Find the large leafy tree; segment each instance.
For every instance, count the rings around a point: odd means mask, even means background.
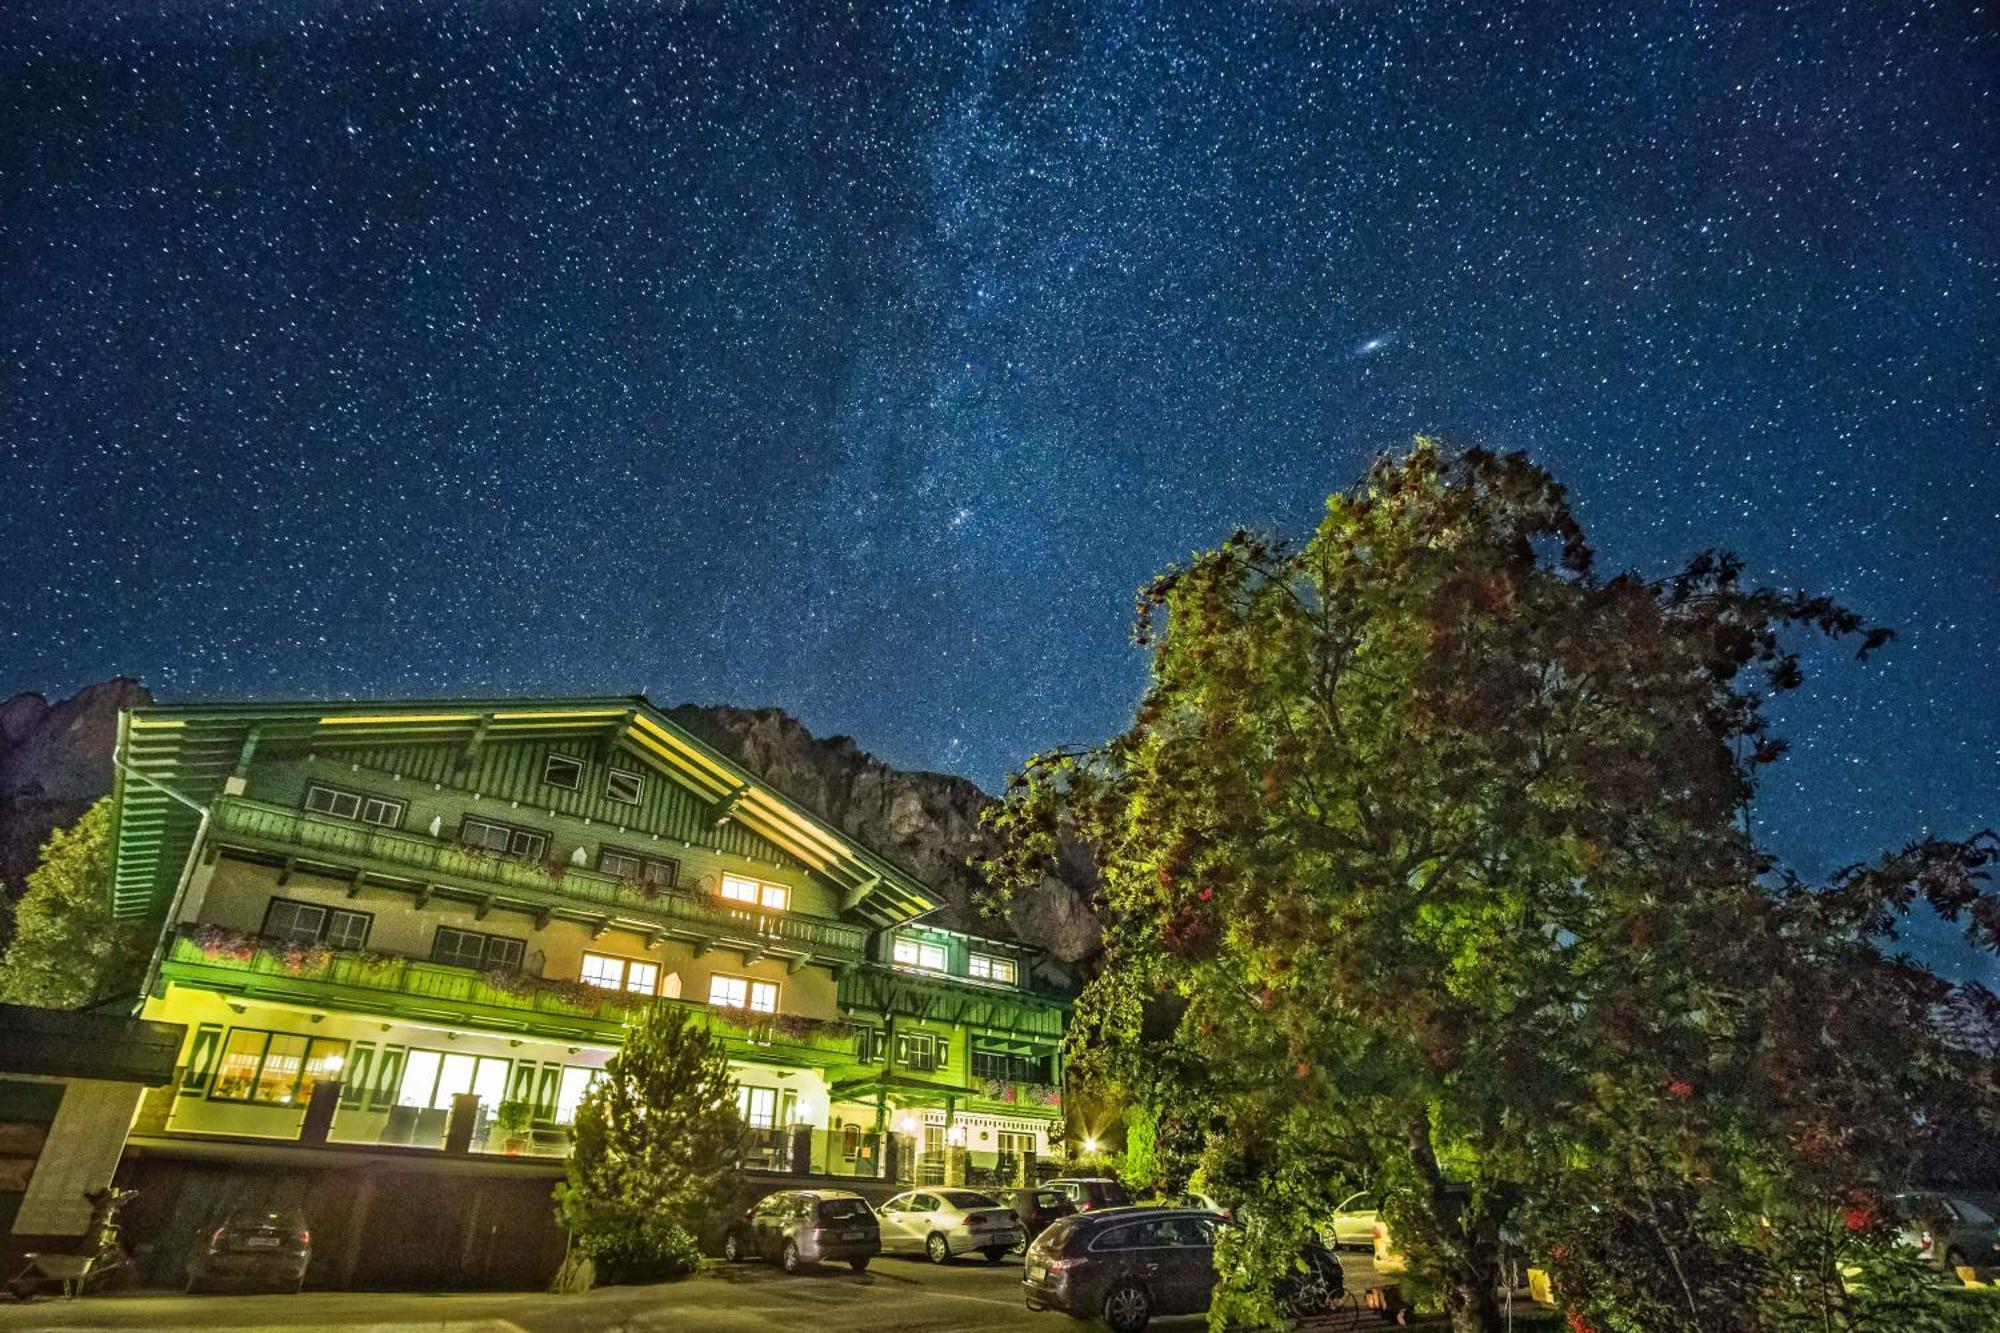
[[[145,933],[111,918],[109,890],[112,865],[110,802],[100,800],[72,826],[55,830],[40,850],[39,865],[27,877],[25,892],[15,911],[15,934],[0,965],[0,1002],[74,1010],[120,997],[136,997],[145,965]]]
[[[575,1116],[572,1151],[556,1193],[559,1214],[577,1249],[593,1261],[598,1282],[642,1281],[686,1275],[699,1263],[695,1237],[728,1198],[742,1150],[743,1127],[723,1043],[705,1028],[688,1020],[675,1005],[661,1004],[649,1008],[628,1028],[623,1046],[584,1097]]]
[[[1536,1225],[1551,1248],[1585,1229],[1567,1204],[1639,1183],[1632,1244],[1601,1272],[1650,1258],[1659,1286],[1604,1308],[1665,1307],[1651,1327],[1719,1328],[1759,1290],[1756,1244],[1732,1228],[1787,1190],[1815,1198],[1880,1172],[1893,1144],[1907,1146],[1918,1108],[1946,1095],[1985,1095],[1926,1018],[1949,989],[1884,946],[1920,894],[1991,946],[2000,918],[1978,892],[1990,844],[1925,844],[1820,889],[1774,878],[1741,819],[1757,767],[1781,755],[1763,706],[1802,680],[1793,627],[1852,642],[1864,658],[1891,637],[1826,599],[1746,586],[1733,559],[1709,554],[1661,582],[1600,573],[1559,484],[1519,456],[1445,452],[1425,440],[1330,501],[1311,539],[1296,545],[1241,532],[1156,579],[1139,597],[1139,641],[1151,649],[1151,679],[1132,726],[1101,748],[1037,755],[991,818],[1006,838],[990,875],[1001,892],[1036,881],[1075,838],[1096,850],[1107,952],[1072,1027],[1072,1067],[1148,1100],[1160,1126],[1160,1161],[1187,1163],[1195,1140],[1209,1191],[1242,1204],[1248,1224],[1225,1251],[1216,1318],[1269,1316],[1268,1283],[1346,1188],[1386,1187],[1391,1222],[1419,1277],[1437,1286],[1458,1330],[1495,1328],[1494,1286],[1503,1228]]]

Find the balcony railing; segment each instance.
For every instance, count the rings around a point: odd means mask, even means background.
[[[468,1025],[532,1031],[538,1019],[570,1030],[582,1026],[609,1040],[645,1007],[670,1005],[757,1058],[825,1066],[854,1060],[854,1028],[843,1020],[787,1015],[760,1016],[677,998],[648,996],[520,972],[481,971],[399,955],[286,944],[216,927],[189,926],[177,933],[166,961],[168,975],[181,981],[251,994],[320,996],[327,987],[382,998],[375,1007],[393,1011],[415,1008],[461,1018]]]
[[[249,841],[271,850],[321,852],[349,864],[368,863],[413,878],[502,886],[528,895],[537,903],[586,905],[642,919],[670,922],[705,937],[789,949],[846,960],[863,958],[867,932],[845,922],[795,913],[774,913],[722,903],[710,896],[681,889],[641,885],[604,872],[559,861],[546,863],[498,855],[441,838],[347,822],[237,796],[218,802],[213,825],[220,834]]]

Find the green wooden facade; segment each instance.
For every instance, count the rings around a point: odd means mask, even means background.
[[[1039,1153],[1053,1154],[1060,1135],[1059,1054],[1067,1004],[1035,980],[1032,950],[928,927],[940,899],[916,877],[807,812],[637,698],[168,706],[133,711],[120,726],[114,911],[163,927],[146,1014],[190,1027],[169,1132],[291,1137],[315,1080],[343,1080],[347,1135],[384,1142],[457,1090],[495,1100],[539,1087],[538,1115],[553,1119],[642,1005],[673,1005],[724,1037],[755,1125],[825,1132],[830,1156],[857,1131],[932,1134],[941,1112],[952,1143],[1018,1142],[1033,1127]]]

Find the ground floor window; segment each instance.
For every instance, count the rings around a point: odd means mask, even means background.
[[[749,1128],[769,1130],[777,1126],[777,1093],[773,1088],[739,1087],[738,1092],[739,1111]]]
[[[347,1049],[346,1041],[243,1028],[231,1029],[223,1043],[210,1096],[213,1100],[228,1100],[277,1105],[297,1105],[309,1099],[314,1086],[321,1080],[339,1077]]]
[[[585,1094],[600,1076],[602,1071],[594,1068],[564,1067],[558,1083],[555,1107],[555,1118],[558,1123],[567,1124],[573,1122],[578,1108]]]
[[[423,1109],[450,1110],[454,1095],[475,1092],[489,1111],[505,1098],[511,1061],[502,1057],[480,1056],[425,1050],[411,1050],[405,1055],[396,1104]]]

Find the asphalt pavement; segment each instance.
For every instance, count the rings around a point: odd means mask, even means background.
[[[1010,1257],[998,1265],[973,1257],[936,1267],[921,1259],[884,1255],[859,1276],[840,1266],[789,1278],[767,1264],[712,1265],[697,1277],[678,1283],[606,1289],[580,1296],[516,1293],[306,1292],[300,1295],[228,1295],[195,1297],[164,1293],[129,1293],[67,1301],[45,1298],[23,1306],[0,1303],[0,1329],[311,1329],[385,1333],[449,1330],[453,1333],[584,1333],[597,1330],[673,1333],[712,1330],[798,1330],[802,1333],[955,1333],[960,1330],[1021,1330],[1027,1333],[1065,1333],[1084,1327],[1059,1314],[1029,1312],[1022,1301],[1020,1260]],[[1353,1290],[1375,1281],[1366,1260],[1343,1255]],[[1202,1329],[1204,1318],[1156,1319],[1160,1333]]]

